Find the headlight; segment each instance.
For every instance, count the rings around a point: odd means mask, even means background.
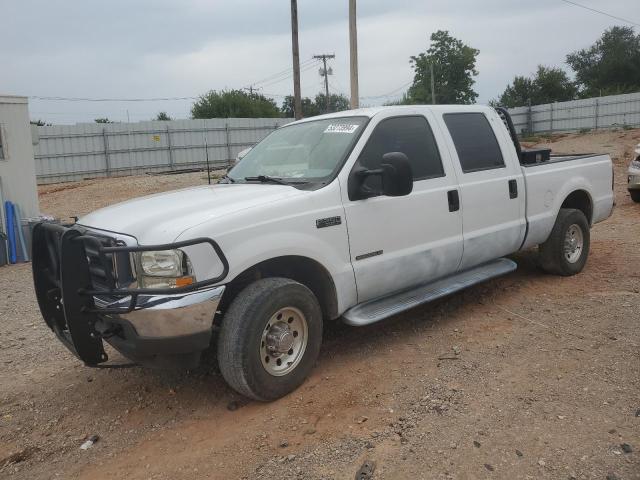
[[[186,286],[194,283],[195,279],[193,272],[192,266],[186,254],[180,250],[165,250],[163,251],[145,251],[137,253],[137,264],[139,268],[138,282],[142,288],[172,288]]]

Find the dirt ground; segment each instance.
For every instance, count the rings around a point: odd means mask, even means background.
[[[640,143],[640,130],[554,137],[550,146],[558,153],[609,152],[615,158],[617,207],[611,218],[592,229],[591,256],[582,274],[567,278],[545,275],[535,266],[535,250],[514,255],[519,271],[367,328],[351,328],[338,323],[328,325],[317,367],[301,389],[278,401],[266,404],[245,401],[226,386],[216,368],[212,352],[198,371],[183,373],[142,369],[100,370],[85,367],[65,350],[41,320],[31,286],[30,265],[0,268],[0,456],[0,478],[15,479],[285,479],[353,479],[364,461],[375,462],[375,479],[478,479],[640,479],[640,205],[631,202],[625,188],[626,170],[634,144]],[[59,216],[77,215],[131,196],[206,182],[202,174],[164,176],[142,176],[41,187],[41,211]],[[100,437],[92,448],[80,451],[79,446],[92,434]]]

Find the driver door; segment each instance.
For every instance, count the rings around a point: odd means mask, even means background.
[[[409,114],[405,116],[375,117],[372,121],[378,120],[367,142],[350,172],[363,167],[370,170],[379,168],[383,155],[392,152],[401,152],[408,156],[414,179],[413,191],[408,196],[396,197],[378,196],[358,200],[350,198],[348,189],[343,186],[342,193],[348,230],[351,260],[355,274],[359,303],[431,281],[456,271],[463,254],[462,219],[459,203],[448,201],[456,198],[458,190],[456,176],[448,157],[442,158],[440,151],[447,152],[446,148],[437,144],[427,117],[421,114]],[[379,186],[379,176],[371,176],[365,182],[367,189],[376,190]]]

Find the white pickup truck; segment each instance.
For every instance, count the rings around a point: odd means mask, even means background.
[[[103,340],[138,364],[196,363],[215,338],[220,369],[230,386],[248,397],[265,401],[280,397],[300,386],[316,362],[322,340],[323,322],[339,318],[353,326],[367,325],[484,280],[514,271],[516,264],[504,256],[538,245],[542,268],[551,273],[570,276],[583,270],[589,251],[591,225],[609,218],[614,204],[612,162],[607,155],[550,156],[548,151],[521,151],[506,111],[482,106],[442,106],[368,108],[310,118],[281,127],[255,146],[218,185],[196,187],[139,198],[96,211],[67,226],[43,223],[34,228],[33,268],[36,294],[44,319],[64,344],[90,367],[107,361]]]

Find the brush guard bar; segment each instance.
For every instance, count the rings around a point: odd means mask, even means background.
[[[130,246],[117,244],[112,238],[106,245],[105,238],[87,234],[79,229],[52,223],[39,223],[33,228],[32,261],[34,285],[40,311],[46,323],[69,350],[87,365],[94,366],[109,360],[102,343],[102,334],[94,328],[102,315],[129,313],[137,309],[138,295],[172,295],[196,291],[220,282],[228,275],[229,264],[218,244],[210,238],[200,238],[168,244],[143,246]],[[222,273],[214,278],[196,282],[188,286],[172,288],[120,288],[113,272],[113,260],[108,254],[169,250],[197,244],[207,244],[211,246],[221,261],[223,268]],[[104,296],[118,300],[128,298],[128,302],[121,302],[118,308],[96,308],[94,296]],[[96,265],[90,264],[87,249],[97,258],[97,266],[104,278],[100,288],[96,288],[93,276]]]

